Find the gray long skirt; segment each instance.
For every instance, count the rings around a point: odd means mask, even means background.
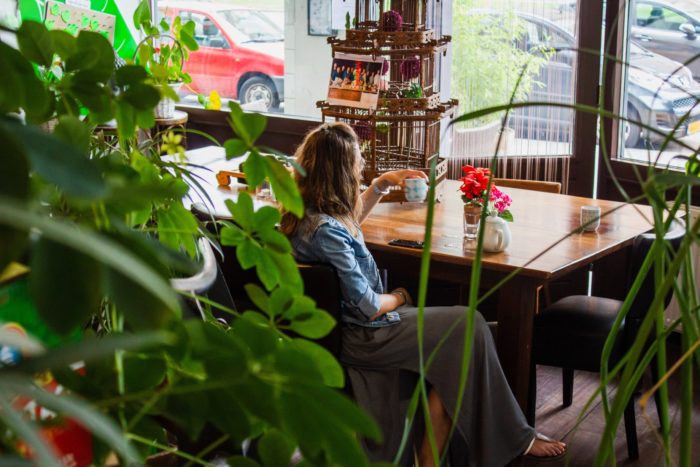
[[[455,414],[464,341],[464,325],[467,311],[465,307],[426,307],[424,326],[424,354],[426,358],[451,329],[427,372],[427,380],[440,396],[452,420],[457,420],[457,435],[467,444],[468,458],[460,459],[456,465],[503,466],[525,451],[535,435],[534,429],[529,426],[509,387],[499,363],[491,333],[482,316],[478,312],[475,321],[474,342],[468,376],[460,411]],[[402,322],[393,326],[373,328],[344,324],[341,360],[348,371],[350,388],[357,403],[375,418],[384,435],[382,444],[365,443],[365,448],[371,460],[392,461],[398,449],[405,426],[408,402],[415,386],[402,373],[419,373],[419,358],[417,342],[417,308],[402,307],[398,309]]]

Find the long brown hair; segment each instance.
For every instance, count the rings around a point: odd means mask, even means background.
[[[361,160],[357,136],[351,127],[344,123],[337,122],[323,124],[309,132],[295,154],[296,160],[306,172],[305,177],[297,173],[295,177],[308,215],[325,214],[333,217],[342,223],[355,235],[357,231],[357,214],[359,207]],[[288,236],[294,235],[301,221],[291,213],[284,213],[281,223],[282,232]]]

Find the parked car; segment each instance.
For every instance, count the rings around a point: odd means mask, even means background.
[[[697,80],[700,78],[700,58],[696,59],[700,52],[700,19],[672,5],[656,0],[636,0],[631,11],[631,39],[651,51],[687,65]]]
[[[253,9],[237,7],[232,5],[200,2],[158,2],[160,14],[167,18],[181,17],[183,21],[193,20],[195,24],[195,38],[199,44],[199,50],[190,54],[184,70],[192,76],[191,88],[195,93],[208,94],[215,89],[223,98],[238,99],[241,103],[262,102],[266,109],[277,108],[284,99],[284,33],[267,17]]]
[[[630,44],[626,94],[627,98],[626,111],[628,117],[669,133],[684,114],[690,110],[691,115],[677,131],[676,136],[681,137],[700,131],[700,106],[696,104],[700,98],[700,83],[694,80],[690,70],[679,63],[652,52],[633,42]],[[533,101],[562,102],[573,103],[574,80],[573,65],[576,57],[574,37],[571,33],[548,20],[540,17],[517,12],[519,18],[527,22],[525,35],[520,45],[530,51],[549,49],[557,50],[535,79],[542,87],[535,86],[527,98]],[[509,124],[516,129],[516,136],[522,138],[569,141],[573,125],[572,111],[564,108],[533,108],[517,109]],[[624,131],[626,147],[636,147],[645,136],[653,143],[663,142],[664,137],[655,133],[646,134],[639,126],[624,124]]]

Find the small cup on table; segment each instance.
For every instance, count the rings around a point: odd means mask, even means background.
[[[426,180],[422,178],[406,178],[404,181],[404,191],[405,197],[408,202],[422,202],[426,199],[428,191],[428,186]]]
[[[596,231],[600,225],[601,208],[598,206],[594,206],[590,205],[588,206],[582,206],[580,216],[580,223],[582,231],[591,232]]]

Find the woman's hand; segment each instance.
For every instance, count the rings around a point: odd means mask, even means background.
[[[380,294],[380,308],[377,313],[370,318],[372,322],[386,313],[394,310],[404,305],[413,306],[413,301],[409,293],[403,288],[398,288],[387,294]]]
[[[414,305],[414,302],[411,296],[408,291],[404,288],[400,287],[395,289],[390,292],[392,294],[396,294],[401,296],[403,300],[403,305],[412,306]]]
[[[423,172],[418,170],[406,169],[398,170],[387,172],[378,177],[375,181],[378,185],[379,189],[384,190],[397,185],[403,186],[406,178],[421,178],[427,181],[429,177]]]

